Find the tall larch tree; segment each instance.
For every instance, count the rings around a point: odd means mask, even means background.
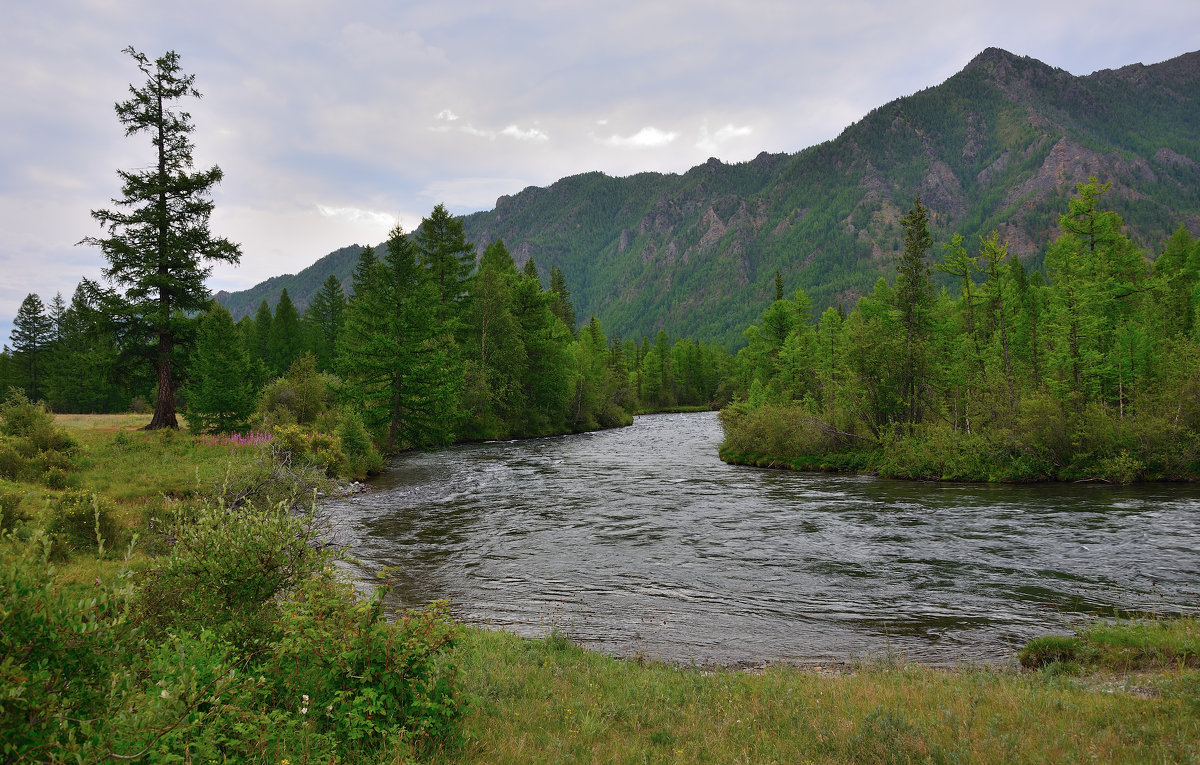
[[[439,314],[444,322],[457,317],[466,289],[466,282],[475,264],[474,246],[466,241],[462,219],[452,216],[442,204],[437,204],[428,218],[424,218],[414,236],[419,262],[429,273],[438,293],[439,303]]]
[[[904,332],[904,355],[900,380],[906,408],[906,421],[911,424],[922,419],[922,387],[925,382],[927,347],[934,297],[928,254],[933,244],[926,209],[917,195],[912,209],[900,219],[904,230],[904,248],[898,264],[898,274],[894,292],[894,305],[900,315],[900,322]]]
[[[268,356],[270,360],[269,367],[274,375],[282,376],[303,352],[303,339],[299,315],[285,287],[282,291],[279,301],[276,305],[268,339]]]
[[[339,370],[345,382],[343,393],[389,452],[408,447],[442,446],[453,440],[461,415],[457,404],[462,384],[461,367],[452,363],[453,345],[438,317],[440,305],[438,288],[417,261],[417,251],[413,243],[398,225],[390,234],[383,259],[377,261],[372,250],[364,251],[354,272],[353,293],[347,306],[344,328],[338,347]]]
[[[23,300],[14,319],[14,327],[10,336],[14,355],[29,387],[29,395],[34,401],[40,397],[39,374],[54,331],[54,325],[40,297],[35,293],[30,293]]]
[[[334,366],[336,355],[336,344],[342,328],[346,304],[346,299],[341,282],[335,274],[330,274],[310,304],[305,315],[305,321],[310,329],[311,343],[320,369],[324,371],[331,370]]]
[[[174,104],[180,99],[201,96],[193,84],[195,76],[182,73],[177,52],[170,51],[154,61],[130,47],[124,50],[147,79],[141,87],[130,86],[130,99],[115,104],[116,114],[127,136],[148,132],[156,155],[149,169],[119,172],[122,195],[112,200],[118,209],[91,211],[107,235],[83,239],[83,243],[100,246],[108,262],[104,277],[124,288],[130,314],[145,325],[152,344],[147,350],[157,378],[156,408],[147,429],[178,428],[174,395],[177,383],[174,367],[175,345],[184,341],[185,313],[202,309],[210,298],[205,282],[214,262],[237,263],[241,254],[239,247],[227,239],[212,236],[208,222],[214,205],[209,195],[224,175],[218,165],[202,171],[193,170],[192,117]]]

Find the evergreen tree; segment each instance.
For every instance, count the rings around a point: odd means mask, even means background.
[[[310,304],[305,316],[306,322],[311,328],[315,355],[320,369],[324,370],[333,369],[336,357],[336,344],[343,325],[346,300],[341,283],[335,275],[330,274]]]
[[[440,202],[428,218],[424,218],[415,236],[419,262],[430,274],[438,293],[439,303],[439,315],[444,323],[456,315],[463,298],[467,278],[475,265],[474,246],[466,241],[461,218],[452,217]]]
[[[540,290],[540,280],[534,260],[531,256],[526,261],[523,268],[522,273],[525,278],[529,278],[538,282],[538,286]]]
[[[905,334],[902,371],[899,382],[906,406],[906,421],[911,424],[922,419],[922,389],[927,371],[927,349],[934,296],[927,255],[933,243],[929,229],[927,212],[917,195],[913,208],[900,220],[904,230],[904,247],[898,266],[898,274],[894,294],[894,304],[900,315],[900,322]]]
[[[556,266],[552,266],[551,269],[549,290],[553,298],[551,309],[555,316],[559,318],[574,335],[576,330],[576,318],[570,297],[570,293],[566,286],[564,273]]]
[[[1051,280],[1049,329],[1051,346],[1050,363],[1057,373],[1054,383],[1061,396],[1072,399],[1077,410],[1088,398],[1103,397],[1123,407],[1128,385],[1134,384],[1140,362],[1110,356],[1120,336],[1131,339],[1127,329],[1137,305],[1140,285],[1146,275],[1146,265],[1139,252],[1122,232],[1123,222],[1118,214],[1101,209],[1100,200],[1110,187],[1093,179],[1078,185],[1078,194],[1069,201],[1068,211],[1059,217],[1062,234],[1050,247],[1046,257],[1047,274]]]
[[[1163,333],[1169,336],[1189,335],[1193,324],[1192,297],[1200,277],[1197,270],[1200,265],[1200,258],[1193,258],[1193,252],[1200,250],[1200,242],[1193,240],[1187,228],[1181,225],[1169,238],[1154,263],[1153,272],[1155,280],[1155,302],[1159,325]]]
[[[389,452],[401,448],[445,445],[453,440],[461,414],[456,406],[462,383],[461,367],[456,363],[453,343],[439,319],[441,293],[427,271],[418,264],[415,245],[397,225],[386,242],[386,254],[380,262],[369,248],[361,256],[354,274],[354,292],[347,305],[344,328],[337,352],[345,395]]]
[[[542,435],[561,432],[567,427],[568,406],[572,396],[574,365],[572,351],[572,336],[569,330],[551,311],[552,295],[543,291],[535,271],[530,275],[527,261],[526,271],[517,283],[511,310],[520,327],[522,345],[525,351],[526,363],[521,382],[525,404],[518,430],[525,435]]]
[[[255,408],[256,402],[251,378],[250,361],[230,313],[213,300],[208,310],[200,319],[198,326],[195,357],[192,368],[187,400],[187,418],[195,431],[229,432],[244,427]]]
[[[83,242],[100,246],[108,261],[104,276],[125,289],[131,315],[140,318],[153,341],[152,362],[158,379],[154,416],[147,429],[177,428],[174,395],[177,383],[173,365],[176,343],[186,339],[182,312],[201,310],[209,297],[204,282],[214,261],[237,263],[241,253],[233,242],[212,236],[207,224],[214,205],[208,195],[223,176],[219,167],[192,173],[191,115],[172,106],[179,98],[201,96],[193,85],[194,76],[181,73],[178,55],[172,51],[153,61],[131,47],[125,49],[148,80],[141,88],[130,86],[131,99],[116,104],[116,112],[127,136],[148,131],[157,158],[150,169],[135,172],[118,171],[122,181],[121,196],[113,201],[121,210],[93,210],[92,215],[108,231],[105,238],[88,237]]]
[[[23,300],[14,319],[14,327],[10,335],[10,339],[13,355],[28,384],[28,391],[32,400],[38,400],[41,393],[39,389],[39,374],[54,332],[54,324],[46,312],[45,306],[36,293],[30,293]]]
[[[469,365],[475,372],[468,371],[468,378],[475,382],[467,388],[475,388],[471,401],[472,426],[476,437],[506,437],[520,419],[520,413],[524,405],[522,385],[527,359],[521,328],[513,312],[519,278],[512,258],[502,241],[496,240],[486,248],[480,260],[479,269],[470,282],[467,326],[470,331]]]
[[[277,304],[270,326],[268,341],[268,355],[272,375],[279,376],[286,372],[294,360],[303,353],[303,337],[298,314],[285,287]]]
[[[252,342],[248,348],[251,358],[261,363],[265,369],[269,369],[271,365],[271,354],[270,350],[273,320],[273,315],[268,303],[265,299],[260,302],[255,314],[253,327],[254,333]]]

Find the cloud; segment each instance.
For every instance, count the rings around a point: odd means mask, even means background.
[[[506,136],[522,141],[544,142],[549,140],[549,136],[542,131],[535,128],[530,128],[526,130],[519,128],[516,124],[505,127],[500,134]]]
[[[515,124],[511,124],[498,131],[478,128],[470,122],[457,125],[446,124],[431,126],[430,131],[443,133],[452,131],[490,140],[494,140],[501,136],[514,139],[519,141],[541,143],[549,140],[549,136],[543,131],[537,128],[522,128]],[[460,117],[449,110],[444,108],[436,117],[439,121],[450,123],[459,121]]]
[[[749,126],[735,126],[731,124],[727,124],[711,134],[706,124],[700,128],[700,137],[695,145],[698,148],[707,152],[715,152],[724,143],[732,139],[748,137],[755,131]]]
[[[647,126],[631,136],[624,137],[616,134],[600,141],[604,145],[621,148],[654,148],[666,146],[674,142],[678,137],[680,133],[664,131],[652,126]]]
[[[316,208],[323,217],[340,219],[355,225],[361,224],[387,226],[393,225],[397,216],[353,207],[332,207],[317,203]]]

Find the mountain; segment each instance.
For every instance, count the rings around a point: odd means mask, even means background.
[[[331,273],[336,275],[341,282],[345,291],[349,292],[352,273],[364,246],[353,244],[331,252],[297,274],[287,274],[270,278],[249,289],[235,292],[219,291],[213,297],[231,312],[235,321],[246,315],[254,315],[260,303],[265,299],[273,309],[280,297],[285,288],[297,309],[301,312],[306,308],[311,297],[319,291],[323,283]]]
[[[579,317],[598,316],[608,331],[635,338],[659,331],[734,345],[773,297],[775,270],[782,272],[787,290],[804,287],[818,311],[837,302],[849,306],[881,276],[890,275],[901,238],[900,219],[918,193],[930,211],[937,242],[960,232],[969,246],[995,228],[1029,266],[1038,267],[1076,184],[1092,175],[1113,185],[1106,203],[1124,217],[1131,236],[1152,255],[1180,223],[1200,233],[1200,51],[1150,66],[1136,64],[1079,77],[1029,58],[990,47],[944,83],[878,107],[835,139],[794,154],[761,154],[752,161],[728,165],[713,158],[681,175],[646,173],[620,178],[589,172],[498,199],[494,209],[465,216],[466,233],[480,247],[501,237],[520,264],[532,256],[543,274],[554,264],[563,270]]]

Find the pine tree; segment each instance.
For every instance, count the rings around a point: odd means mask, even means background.
[[[576,318],[570,296],[570,292],[566,286],[564,273],[556,266],[552,266],[551,269],[549,290],[553,298],[551,310],[566,326],[574,335],[576,331]]]
[[[354,292],[347,305],[344,328],[338,347],[339,369],[344,380],[344,394],[389,452],[404,447],[440,446],[452,442],[461,414],[457,408],[463,373],[455,360],[453,343],[439,319],[440,292],[427,271],[418,264],[415,245],[397,225],[386,242],[387,253],[380,262],[369,248],[361,256],[354,274]]]
[[[54,327],[53,322],[46,312],[45,306],[36,293],[30,293],[23,300],[14,319],[10,340],[14,357],[24,373],[31,399],[37,401],[40,395],[39,384],[39,374],[42,370],[42,364],[53,335]]]
[[[255,314],[253,330],[254,330],[253,338],[248,350],[252,359],[261,363],[265,369],[271,368],[270,341],[272,332],[273,318],[272,312],[268,303],[265,299],[260,302]]]
[[[468,378],[476,379],[476,391],[472,396],[472,415],[477,437],[505,437],[515,427],[524,404],[521,383],[527,360],[521,328],[513,314],[517,285],[519,278],[512,258],[502,241],[496,240],[486,248],[480,260],[479,269],[470,282],[467,325],[470,335],[469,364],[479,372],[474,376],[468,370]]]
[[[250,370],[250,361],[230,314],[225,308],[213,301],[208,310],[199,320],[195,356],[191,372],[191,382],[187,389],[187,417],[194,430],[203,431],[230,432],[244,427],[255,407],[255,399]]]
[[[428,218],[424,218],[414,237],[420,263],[430,274],[438,293],[439,303],[439,314],[444,322],[456,316],[465,291],[466,281],[474,266],[474,246],[466,241],[461,218],[452,217],[442,204],[437,204]]]
[[[900,220],[904,230],[904,247],[898,266],[898,274],[894,294],[894,304],[900,315],[900,321],[905,334],[904,356],[900,382],[902,394],[906,403],[906,421],[911,424],[922,420],[922,388],[925,382],[928,342],[934,296],[929,264],[927,258],[933,242],[929,229],[927,212],[917,195],[913,208]]]
[[[298,313],[285,287],[275,308],[274,315],[270,325],[267,354],[270,361],[269,367],[273,375],[278,376],[283,375],[291,365],[303,352],[303,338]]]
[[[526,364],[521,383],[525,405],[518,430],[524,435],[542,435],[561,432],[567,427],[567,411],[573,390],[572,383],[574,368],[571,348],[572,337],[566,326],[551,312],[552,295],[543,291],[535,270],[530,268],[527,261],[525,272],[517,285],[512,305],[512,312],[520,327],[522,343],[526,356]]]
[[[177,383],[173,365],[176,344],[186,342],[183,312],[202,310],[210,296],[204,283],[214,261],[236,263],[242,254],[235,243],[211,235],[207,224],[214,205],[208,196],[223,177],[219,166],[193,173],[191,133],[194,129],[189,114],[172,106],[177,99],[201,96],[193,85],[194,77],[181,72],[178,55],[173,50],[152,61],[131,47],[124,49],[147,79],[141,88],[130,86],[131,99],[116,104],[116,113],[128,136],[148,131],[157,157],[150,170],[118,171],[122,181],[121,196],[113,201],[122,210],[94,210],[91,215],[108,231],[104,238],[89,237],[82,241],[99,246],[108,260],[105,277],[125,288],[132,315],[142,320],[155,345],[150,354],[157,378],[155,411],[148,429],[178,428],[174,396]]]
[[[340,281],[334,274],[330,274],[310,304],[305,316],[305,322],[310,326],[314,353],[321,370],[333,369],[336,359],[336,344],[343,325],[346,302],[346,298]]]

